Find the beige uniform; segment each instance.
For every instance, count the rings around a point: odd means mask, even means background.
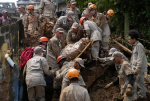
[[[136,82],[139,89],[139,93],[138,91],[139,96],[146,97],[146,92],[148,92],[146,86],[145,88],[144,79],[144,72],[147,72],[147,67],[148,67],[147,63],[147,59],[145,53],[145,49],[143,45],[138,41],[133,45],[133,47],[132,54],[130,62],[133,70],[137,69],[138,73],[138,75],[136,77]]]
[[[101,36],[102,30],[95,24],[97,23],[87,20],[84,24],[84,28],[86,31],[87,37],[88,35],[92,45],[91,53],[94,59],[94,55],[95,56],[99,57],[99,51],[100,45],[100,41],[102,41],[102,34]]]
[[[59,69],[59,65],[57,63],[57,58],[60,54],[62,48],[60,40],[56,37],[56,35],[52,37],[49,41],[47,45],[47,53],[46,58],[48,61],[49,68],[50,66],[52,70],[58,70]]]
[[[3,15],[1,18],[0,16],[0,26],[4,26],[10,24],[11,23],[10,18],[7,17],[7,19],[4,19]]]
[[[82,11],[82,15],[83,17],[83,13],[84,11],[88,12],[89,16],[89,19],[91,19],[92,15],[88,9],[87,7],[83,12]]]
[[[128,62],[124,60],[123,60],[121,64],[121,69],[120,67],[118,78],[119,76],[119,84],[121,92],[125,95],[122,96],[124,96],[124,100],[122,101],[129,101],[136,100],[138,96],[137,93],[136,85],[135,82],[132,89],[133,95],[134,96],[129,97],[127,96],[125,92],[126,92],[126,89],[129,82],[128,77],[129,74],[133,74],[133,71],[129,63],[130,62]]]
[[[44,79],[44,74],[48,75],[50,76],[54,74],[49,70],[49,65],[48,67],[47,60],[45,58],[38,55],[35,55],[34,57],[27,61],[27,63],[24,69],[24,73],[26,74],[26,82],[27,86],[28,94],[29,101],[35,101],[37,100],[41,101],[45,101],[45,89],[46,83]]]
[[[78,83],[71,83],[70,85],[63,90],[62,91],[60,96],[60,100],[58,101],[90,101],[90,99],[87,89],[84,88],[78,85]]]
[[[41,0],[41,2],[39,8],[39,14],[43,14],[45,18],[46,16],[47,20],[48,21],[54,22],[54,18],[56,18],[55,9],[55,4],[51,2],[48,0]]]
[[[67,8],[66,11],[66,15],[67,13],[67,12],[72,11],[74,12],[75,16],[75,20],[78,24],[79,22],[79,16],[81,13],[79,9],[79,8],[76,7],[74,11],[72,8]]]
[[[102,29],[102,41],[103,49],[104,51],[108,51],[109,47],[108,43],[109,44],[110,33],[111,35],[109,25],[107,20],[104,14],[100,13],[97,13],[96,19],[95,17],[94,19],[93,15],[90,20],[96,23],[98,27]]]
[[[77,33],[75,33],[74,34],[73,29],[71,29],[69,30],[66,38],[67,44],[73,44],[80,40],[83,36],[83,31],[79,28]]]
[[[38,24],[39,17],[37,13],[34,13],[34,15],[28,14],[26,20],[25,21],[24,30],[27,30],[32,31],[36,29],[37,27],[38,29],[38,26],[39,22]]]
[[[25,25],[25,21],[27,17],[28,14],[26,13],[22,13],[21,12],[20,17],[22,20],[22,24]]]

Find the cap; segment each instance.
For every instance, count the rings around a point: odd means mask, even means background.
[[[115,57],[121,56],[122,58],[122,53],[117,51],[113,53],[111,58],[110,59],[110,60],[114,60]]]
[[[59,28],[56,29],[56,32],[60,32],[64,33],[64,29],[59,27]]]
[[[75,29],[79,27],[79,24],[76,22],[74,22],[71,28],[74,28]]]
[[[69,4],[70,4],[70,0],[69,2],[66,3]]]
[[[109,50],[109,54],[107,55],[111,55],[116,51],[118,50],[116,48],[112,48]]]
[[[79,63],[81,67],[85,67],[84,64],[84,60],[83,62],[82,58],[78,58],[74,60],[76,61],[74,62],[78,62]]]
[[[68,16],[69,14],[71,18],[74,19],[75,17],[75,15],[73,11],[69,11],[67,14]]]
[[[7,13],[7,11],[5,10],[3,10],[2,13]]]
[[[75,0],[71,0],[70,3],[72,4],[76,4],[76,1]]]
[[[90,2],[88,3],[88,7],[93,4]]]
[[[43,51],[46,51],[41,48],[43,47],[38,46],[34,48],[34,53],[36,54],[41,51],[45,52]]]
[[[19,8],[24,8],[24,9],[26,8],[22,5],[21,5],[17,8],[21,9]]]

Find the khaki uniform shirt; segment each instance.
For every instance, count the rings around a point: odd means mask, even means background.
[[[130,61],[130,62],[133,70],[137,69],[138,71],[138,72],[142,73],[147,72],[147,67],[148,67],[147,63],[147,59],[145,53],[145,49],[143,45],[138,41],[133,45],[131,60]]]
[[[22,24],[24,25],[25,24],[25,20],[26,20],[28,14],[26,13],[22,14],[24,13],[20,14],[20,18],[22,19]]]
[[[85,28],[86,32],[90,32],[87,34],[90,34],[90,39],[92,43],[95,41],[99,41],[97,40],[101,41],[102,39],[102,34],[101,36],[102,30],[95,24],[97,23],[87,20],[84,24],[84,30]]]
[[[54,18],[56,17],[55,10],[55,4],[51,2],[48,0],[41,0],[41,2],[39,8],[39,14],[42,14],[47,17]]]
[[[72,83],[62,91],[60,96],[60,100],[58,101],[90,101],[90,99],[87,89],[84,88],[78,85],[78,83]]]
[[[10,24],[11,23],[10,18],[7,17],[7,19],[4,19],[4,17],[2,16],[2,19],[0,19],[0,26],[4,26]],[[2,20],[2,21],[1,21]]]
[[[26,74],[26,79],[27,89],[32,88],[30,87],[41,86],[46,86],[46,83],[44,79],[44,73],[49,76],[53,75],[52,74],[52,73],[49,69],[49,67],[46,59],[45,58],[38,55],[35,55],[34,57],[27,61],[27,63],[24,69],[24,71]]]
[[[76,33],[73,32],[73,29],[71,29],[68,31],[67,38],[66,37],[67,44],[73,44],[80,40],[83,36],[82,30],[79,28],[78,27],[78,32]]]
[[[67,20],[67,16],[63,16],[59,17],[59,18],[55,24],[54,28],[53,29],[53,33],[56,33],[56,29],[60,27],[64,29],[64,35],[67,35],[68,31],[68,29],[69,31],[71,27],[74,22],[74,20],[70,21]]]
[[[75,20],[78,24],[79,22],[79,16],[81,13],[79,9],[79,8],[76,7],[74,11],[72,8],[67,8],[66,13],[66,15],[68,11],[73,11],[75,15]]]
[[[34,29],[38,28],[38,21],[39,17],[37,13],[34,13],[34,15],[28,14],[26,19],[25,22],[24,29],[27,30],[27,29],[30,30],[36,30]]]
[[[48,61],[49,68],[50,66],[52,70],[58,70],[59,69],[59,65],[57,63],[57,58],[60,54],[61,50],[62,49],[60,40],[56,37],[56,35],[52,37],[49,41],[47,45],[47,54],[46,58]]]

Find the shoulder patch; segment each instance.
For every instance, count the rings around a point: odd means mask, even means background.
[[[120,70],[121,71],[123,71],[122,67]]]
[[[36,62],[36,59],[33,59],[31,60],[33,64],[34,63]]]
[[[42,2],[42,0],[41,0],[41,4]]]
[[[60,22],[60,20],[56,21],[59,22]]]

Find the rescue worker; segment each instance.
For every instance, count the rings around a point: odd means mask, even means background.
[[[68,34],[66,38],[67,44],[73,44],[80,40],[83,36],[83,34],[80,28],[79,29],[79,24],[76,22],[74,22],[71,28],[68,32]]]
[[[60,100],[58,101],[90,101],[90,99],[87,89],[86,89],[83,87],[79,86],[78,82],[80,75],[78,70],[76,69],[70,69],[67,75],[68,79],[69,77],[70,84],[69,86],[62,90],[60,97]]]
[[[108,55],[109,43],[110,33],[111,35],[110,28],[108,22],[108,21],[112,16],[113,18],[114,12],[113,10],[108,10],[107,15],[106,13],[106,17],[103,13],[98,13],[97,10],[97,8],[95,4],[93,4],[89,6],[90,14],[91,12],[92,16],[90,20],[96,23],[98,27],[102,29],[102,43],[104,55],[106,58]]]
[[[34,13],[34,6],[33,5],[29,5],[27,8],[28,12],[27,19],[26,17],[24,28],[25,32],[29,31],[29,34],[32,34],[35,29],[38,28],[39,23],[38,19],[39,21],[39,15],[36,13]]]
[[[55,6],[55,4],[51,1],[53,0],[41,0],[39,8],[39,17],[42,22],[43,18],[44,17],[42,16],[46,17],[47,21],[49,22],[49,21],[54,23],[56,19]],[[43,16],[42,15],[43,13]]]
[[[55,34],[57,28],[60,27],[64,29],[64,35],[66,36],[71,27],[74,22],[74,18],[75,18],[74,12],[70,11],[69,11],[66,16],[60,16],[55,25],[54,26],[53,30],[53,34]]]
[[[97,68],[99,65],[99,61],[96,60],[98,59],[94,58],[96,57],[94,56],[99,57],[100,42],[102,41],[102,35],[101,37],[102,30],[97,26],[95,22],[89,21],[87,18],[83,17],[80,19],[80,24],[83,25],[84,25],[84,30],[86,31],[86,35],[88,39],[89,38],[91,42],[92,48],[91,49],[91,53],[93,60],[95,63],[94,63],[96,66]]]
[[[73,11],[75,16],[75,20],[78,24],[79,22],[80,17],[81,19],[81,13],[79,9],[79,8],[76,7],[76,1],[75,0],[71,0],[70,2],[71,6],[72,7],[68,8],[67,7],[66,14],[70,11]]]
[[[3,26],[7,25],[11,23],[11,21],[7,14],[7,11],[5,10],[2,11],[3,16],[1,17],[0,18],[0,27]]]
[[[61,41],[60,40],[63,36],[64,31],[63,28],[57,28],[56,30],[56,34],[50,39],[47,45],[47,54],[46,59],[47,57],[49,68],[50,66],[52,70],[58,70],[59,69],[59,65],[57,63],[57,57],[59,56],[62,49]]]
[[[83,17],[87,17],[87,19],[91,19],[92,16],[89,10],[89,6],[93,4],[90,2],[89,1],[87,8],[83,11],[82,16]],[[87,16],[88,14],[88,18]]]
[[[67,7],[63,12],[62,10],[61,16],[65,16],[66,15],[66,11],[68,7],[69,9],[71,5],[70,6],[70,2],[71,1],[67,2],[66,7]]]
[[[19,8],[18,6],[20,14],[20,18],[22,19],[22,23],[24,26],[25,22],[26,18],[27,18],[27,14],[25,10],[25,8],[22,4]]]
[[[41,48],[43,47],[37,46],[34,50],[34,54],[35,54],[29,61],[28,59],[26,66],[25,66],[23,74],[26,79],[27,88],[28,96],[29,101],[45,101],[45,89],[46,83],[44,79],[44,74],[51,76],[51,75],[55,75],[55,71],[53,70],[49,70],[49,65],[48,67],[47,61],[43,56],[43,51],[45,51]]]
[[[125,61],[122,57],[122,53],[117,51],[113,53],[111,59],[109,60],[113,60],[114,63],[122,65],[121,66],[121,67],[119,71],[119,74],[117,78],[114,82],[110,82],[112,83],[106,85],[105,88],[106,89],[110,87],[115,86],[119,84],[120,89],[121,91],[120,90],[120,95],[123,96],[123,101],[131,101],[136,100],[138,96],[137,93],[136,85],[135,81],[135,77],[129,62]]]
[[[49,41],[47,37],[41,37],[39,40],[39,44],[42,48],[43,47],[44,50],[46,50],[48,41]]]
[[[139,32],[136,30],[131,30],[128,32],[129,38],[129,43],[133,45],[132,54],[130,62],[131,66],[134,71],[134,75],[136,75],[136,82],[137,86],[139,89],[138,94],[140,98],[146,98],[146,92],[148,92],[146,86],[145,88],[144,79],[144,75],[145,71],[147,74],[147,67],[148,67],[147,63],[147,59],[145,53],[145,49],[143,45],[138,41],[139,36]]]

